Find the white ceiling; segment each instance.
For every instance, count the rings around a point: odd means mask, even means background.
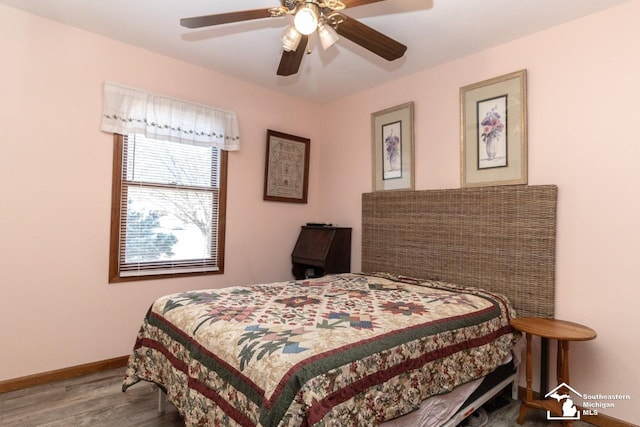
[[[192,30],[179,26],[179,18],[235,11],[268,8],[280,5],[277,0],[1,0],[2,4],[20,9],[229,75],[269,88],[322,103],[381,84],[460,57],[629,1],[623,0],[392,0],[346,9],[344,13],[408,46],[405,56],[393,62],[388,62],[344,38],[327,50],[323,50],[315,34],[311,39],[312,54],[305,55],[298,75],[284,77],[275,75],[282,51],[280,36],[293,17],[270,18]]]

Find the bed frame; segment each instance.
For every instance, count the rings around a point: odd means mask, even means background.
[[[382,272],[480,287],[506,295],[511,300],[519,316],[554,317],[556,215],[557,187],[553,185],[540,186],[510,186],[441,190],[375,192],[362,194],[362,272]],[[512,397],[517,398],[517,372],[505,365],[505,369],[496,370],[444,426],[453,427],[512,383]],[[166,396],[160,389],[157,409],[164,411],[166,404]]]
[[[556,185],[529,186],[528,185],[437,190],[375,192],[362,194],[362,272],[384,272],[478,287],[507,295],[519,316],[553,317],[555,302],[555,245],[556,237],[557,189]],[[483,404],[512,383],[512,398],[517,399],[518,375],[512,368],[487,379],[484,390],[471,396],[444,426],[455,426]]]

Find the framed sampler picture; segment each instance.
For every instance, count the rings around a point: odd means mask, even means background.
[[[527,184],[527,172],[526,69],[460,88],[461,134],[461,187],[521,184]]]
[[[414,156],[413,103],[409,102],[398,106],[381,111],[372,114],[372,165],[373,191],[386,190],[412,190],[414,186]]]
[[[263,200],[298,203],[307,203],[309,171],[310,139],[271,130],[267,130],[267,143],[264,188]]]

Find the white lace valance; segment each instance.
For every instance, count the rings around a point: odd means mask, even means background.
[[[240,141],[236,113],[225,111],[127,87],[107,82],[104,86],[104,96],[103,113],[101,130],[121,134],[142,134],[149,138],[205,146],[211,146],[230,151],[239,150]]]

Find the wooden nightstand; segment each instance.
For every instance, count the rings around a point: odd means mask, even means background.
[[[592,340],[597,336],[596,332],[590,328],[576,323],[554,319],[527,317],[519,317],[511,320],[511,325],[516,329],[526,334],[526,391],[525,398],[520,408],[517,424],[523,424],[527,412],[531,409],[544,409],[558,416],[562,416],[562,408],[560,402],[552,399],[540,400],[535,400],[533,396],[532,383],[533,370],[532,365],[532,336],[536,335],[542,338],[557,340],[557,379],[558,385],[564,384],[569,385],[569,342]],[[564,421],[565,425],[572,426],[572,421]]]

